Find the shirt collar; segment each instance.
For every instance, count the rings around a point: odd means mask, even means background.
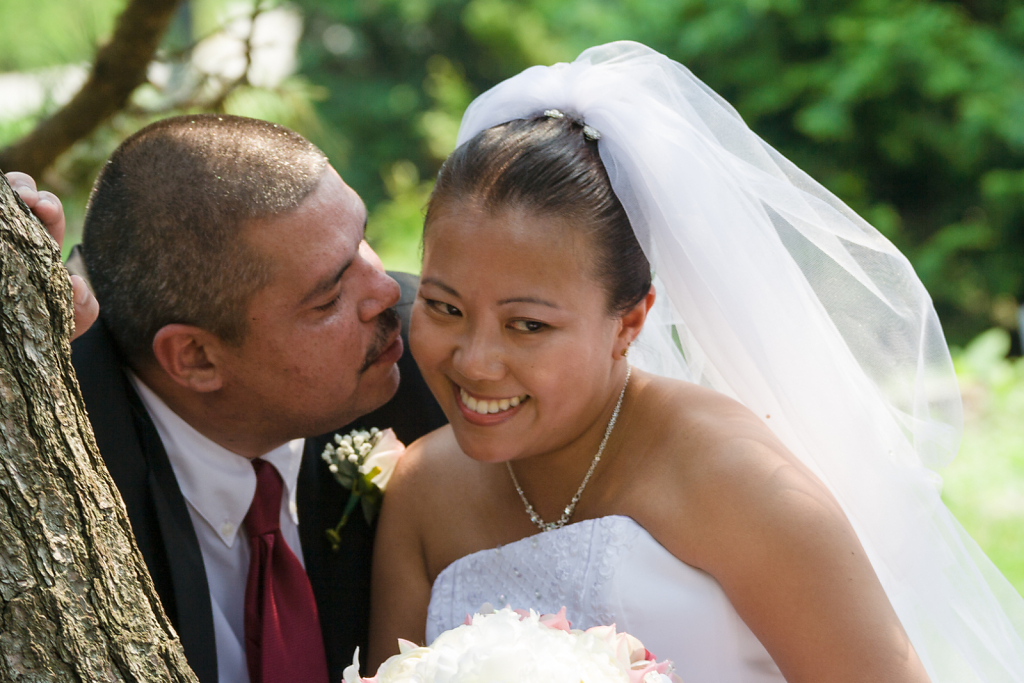
[[[147,386],[133,372],[128,373],[155,426],[165,449],[183,496],[216,533],[228,547],[232,547],[255,494],[256,476],[250,460],[219,445],[200,433],[172,410]],[[296,499],[297,482],[305,440],[300,438],[289,442],[261,456],[263,460],[270,462],[282,477],[287,497],[289,514],[293,522],[299,524]]]

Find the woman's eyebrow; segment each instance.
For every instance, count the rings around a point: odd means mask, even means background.
[[[504,305],[512,303],[528,303],[542,305],[555,309],[559,309],[560,307],[554,303],[548,301],[537,297],[524,296],[522,297],[514,297],[500,300],[497,305]]]
[[[497,301],[498,305],[505,305],[513,303],[527,303],[541,305],[555,309],[561,309],[558,305],[549,301],[537,297],[527,296],[522,296],[518,297],[511,297]],[[425,277],[421,279],[421,284],[427,284],[435,286],[453,296],[461,298],[460,294],[453,288],[434,277]]]
[[[434,277],[425,277],[421,279],[421,284],[429,284],[438,287],[450,295],[461,298],[460,294],[453,288]]]

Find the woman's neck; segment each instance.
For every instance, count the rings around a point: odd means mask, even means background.
[[[624,447],[639,386],[646,382],[635,370],[627,386],[623,376],[619,389],[608,394],[599,413],[587,423],[586,428],[568,443],[554,450],[511,461],[512,470],[526,500],[520,500],[524,508],[527,501],[545,523],[552,523],[559,519],[578,491],[600,452],[600,458],[580,496],[580,501],[600,499],[602,473],[610,469]],[[601,445],[607,432],[608,437],[602,452]]]

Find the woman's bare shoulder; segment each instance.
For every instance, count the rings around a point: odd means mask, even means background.
[[[676,471],[688,478],[729,476],[730,471],[739,470],[734,474],[749,474],[751,465],[772,465],[779,459],[788,461],[794,458],[769,428],[770,414],[759,416],[737,401],[717,391],[687,382],[651,376],[641,390],[639,429],[654,437],[649,449],[658,458],[658,467]]]
[[[713,434],[728,435],[739,429],[748,434],[771,434],[766,422],[771,420],[771,415],[758,416],[745,406],[729,396],[709,388],[689,382],[654,376],[649,376],[644,390],[650,394],[644,398],[646,404],[664,417],[670,414],[676,418],[673,422],[682,428],[690,430],[697,429]]]
[[[905,672],[902,680],[923,680],[916,657],[907,657],[908,641],[859,540],[843,510],[825,484],[774,436],[771,413],[756,414],[725,396],[700,387],[659,380],[650,384],[649,409],[641,412],[653,430],[663,423],[648,471],[646,488],[657,494],[631,497],[641,502],[642,525],[676,557],[713,575],[745,622],[760,639],[783,671],[807,680],[837,679],[835,671],[871,671],[862,680],[896,680],[891,671]]]
[[[443,529],[467,527],[466,511],[490,507],[488,490],[494,475],[494,466],[481,463],[466,455],[460,447],[451,428],[444,426],[410,444],[395,471],[387,496],[391,498],[393,505],[408,522],[419,527],[424,538],[431,542]]]
[[[394,492],[395,496],[419,506],[429,506],[447,498],[453,487],[471,475],[472,466],[476,464],[461,451],[450,426],[446,425],[416,440],[407,447],[397,466],[389,487],[389,493]]]
[[[649,478],[658,493],[647,500],[658,501],[659,509],[649,508],[643,512],[656,528],[663,528],[666,545],[676,544],[689,560],[706,568],[722,546],[722,537],[738,538],[756,534],[763,538],[765,526],[792,529],[815,519],[845,520],[834,499],[819,479],[788,450],[770,429],[771,414],[759,415],[721,393],[692,384],[657,378],[652,382],[643,419],[652,422],[648,429],[659,437],[648,449],[652,454],[648,467],[659,476]],[[684,533],[674,521],[687,519]]]

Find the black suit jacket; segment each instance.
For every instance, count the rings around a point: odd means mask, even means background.
[[[102,320],[72,344],[72,358],[100,452],[124,500],[137,542],[165,609],[181,639],[188,662],[202,683],[217,683],[218,675],[211,603],[201,551],[186,504],[157,431],[125,372],[125,363]],[[306,570],[315,594],[332,682],[340,680],[356,646],[365,654],[368,628],[370,569],[374,531],[360,514],[353,514],[343,531],[340,550],[333,551],[324,534],[340,520],[349,494],[335,480],[320,457],[324,446],[336,431],[344,432],[357,427],[391,427],[406,444],[446,422],[407,350],[399,362],[401,381],[397,395],[380,409],[329,434],[307,439],[296,490],[300,537]],[[403,337],[408,338],[408,311],[414,299],[417,281],[413,275],[391,273],[403,287],[399,310],[403,320]]]

